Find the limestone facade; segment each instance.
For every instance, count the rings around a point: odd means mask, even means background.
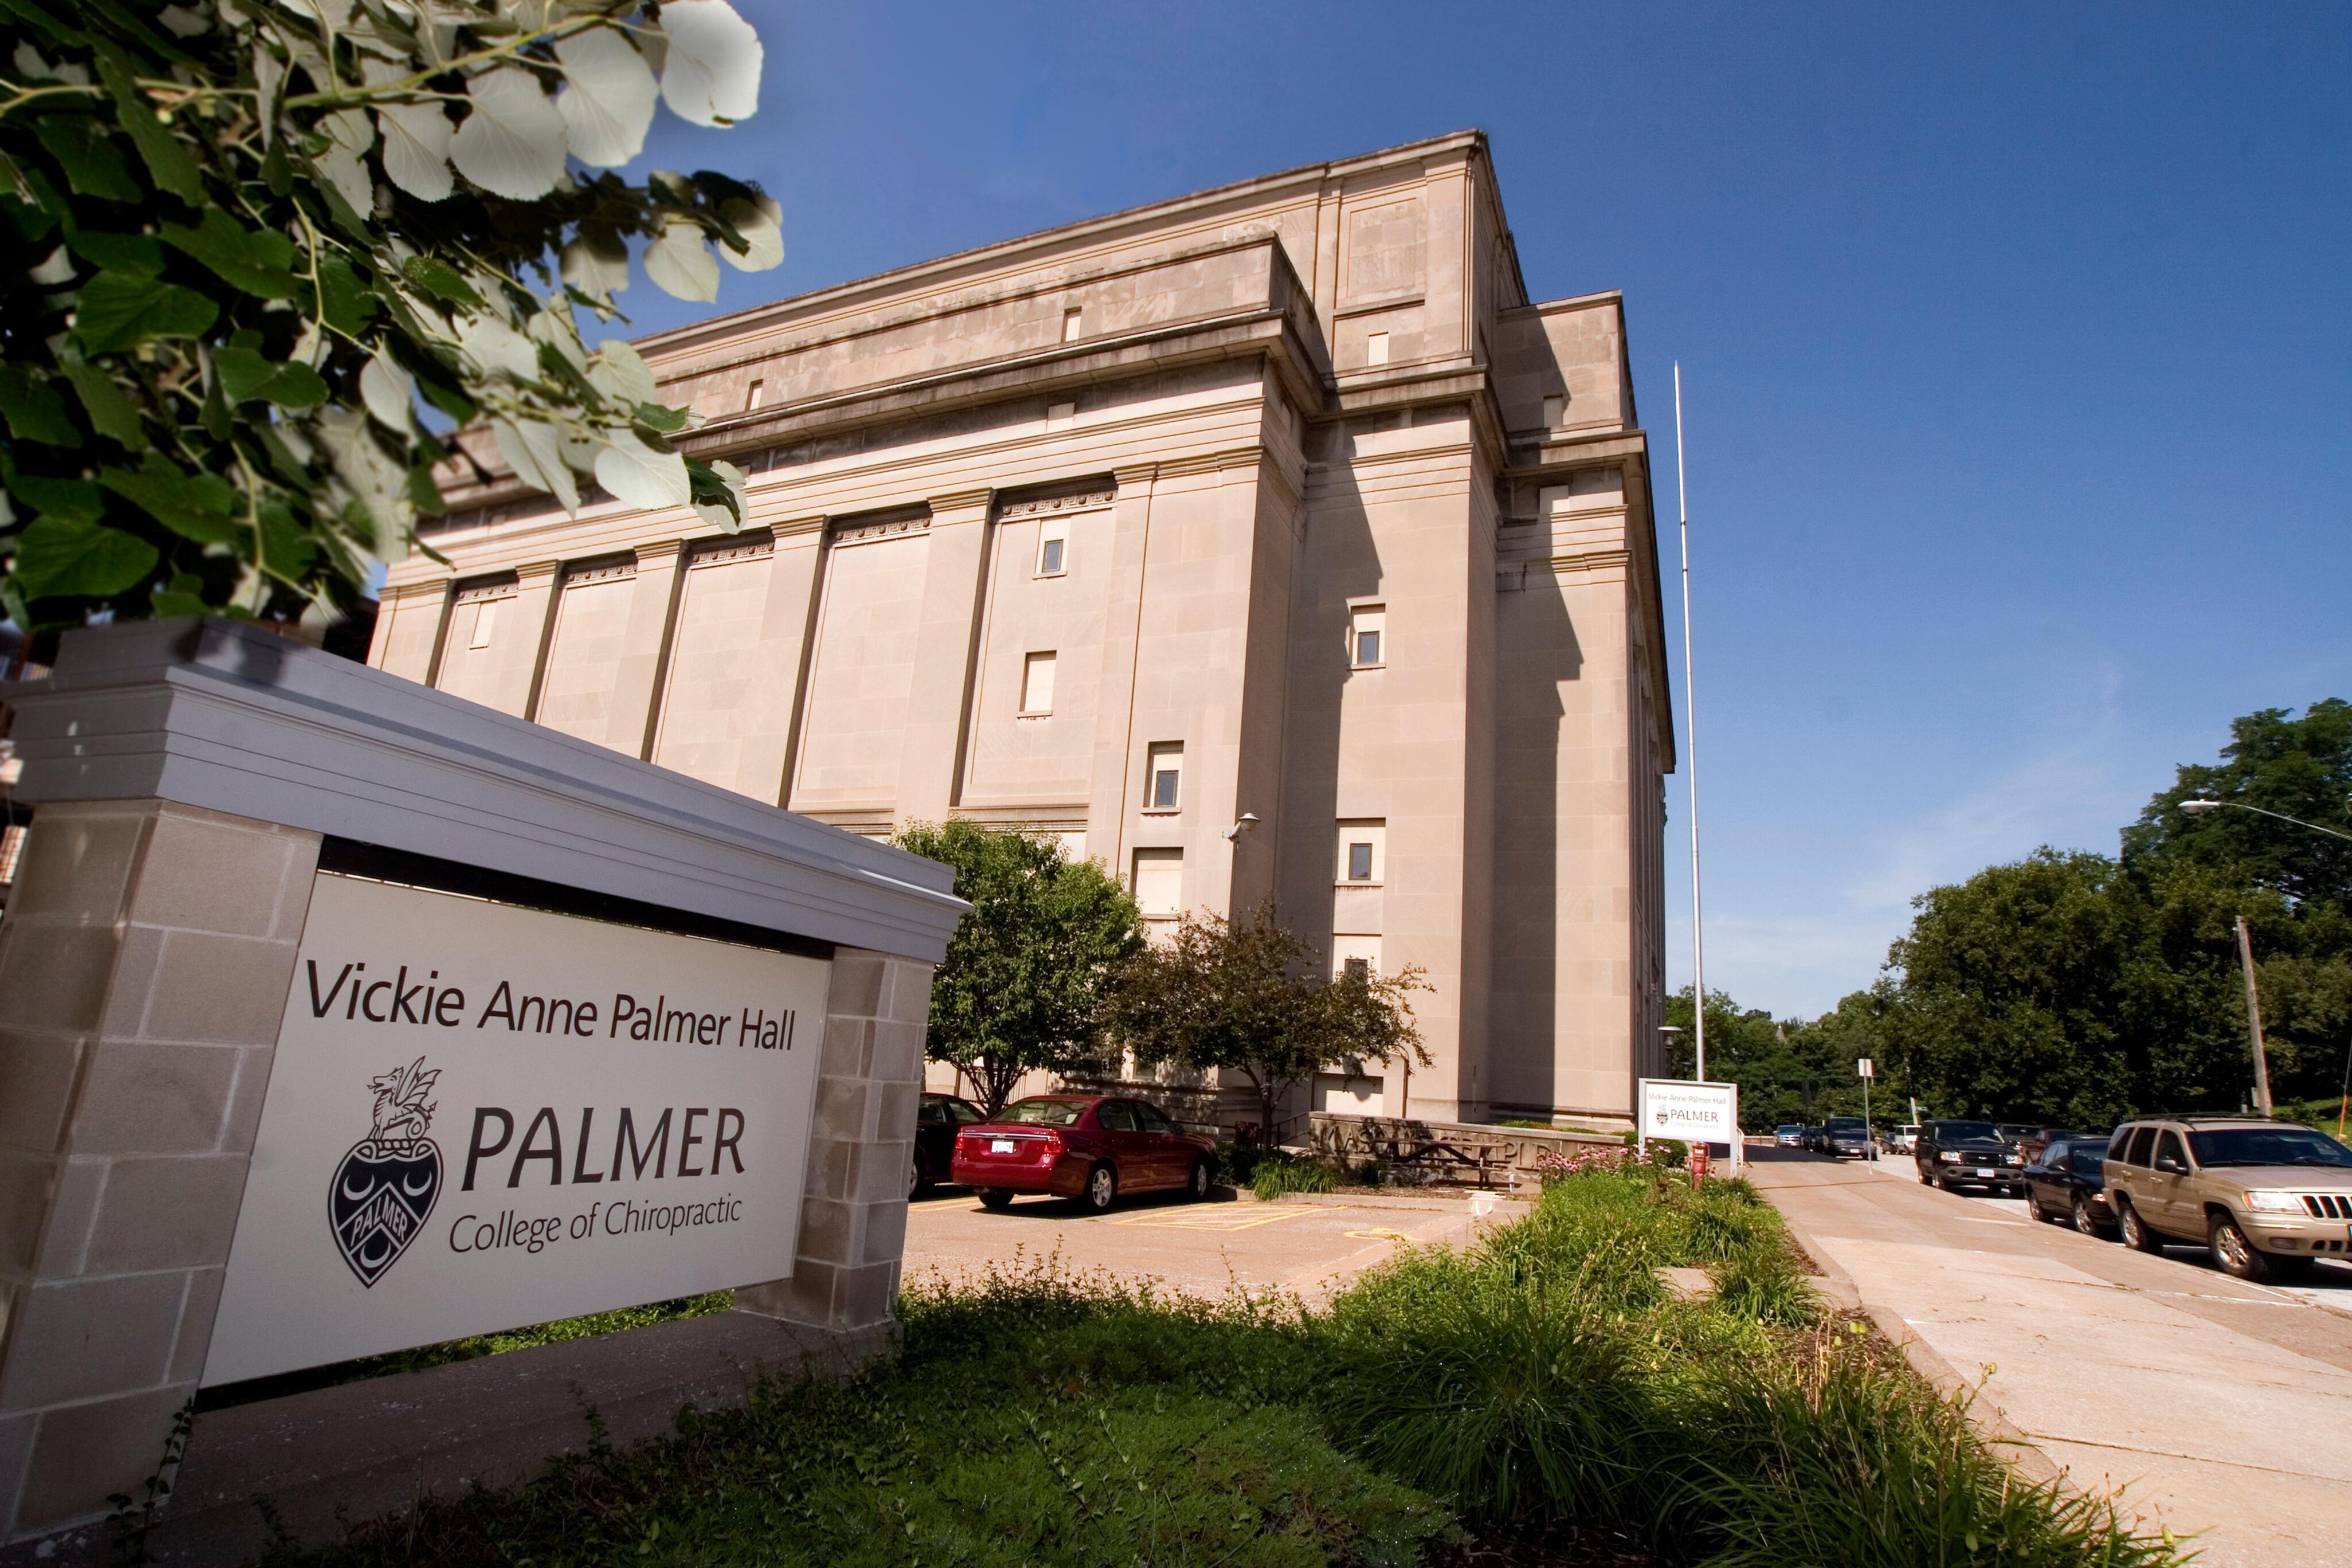
[[[1127,879],[1151,915],[1248,912],[1266,900],[1333,964],[1421,965],[1433,985],[1418,1010],[1434,1065],[1318,1084],[1313,1107],[1464,1120],[1496,1115],[1627,1117],[1635,1078],[1663,1070],[1663,777],[1674,765],[1646,438],[1635,415],[1622,298],[1612,291],[1539,303],[1528,300],[1483,136],[1465,132],[1196,194],[723,317],[640,342],[667,399],[703,416],[683,445],[749,472],[748,525],[740,533],[592,499],[574,515],[503,479],[454,489],[434,549],[392,569],[370,661],[374,665],[863,835],[956,816],[1053,832]]]

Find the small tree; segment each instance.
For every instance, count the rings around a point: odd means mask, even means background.
[[[910,823],[897,838],[901,847],[955,868],[954,892],[975,906],[958,929],[934,980],[926,1048],[929,1057],[956,1064],[973,1079],[984,1110],[992,1115],[1002,1108],[1024,1073],[1033,1069],[1065,1070],[1097,1057],[1105,1001],[1118,973],[1143,945],[1140,918],[1131,897],[1094,861],[1072,861],[1052,838],[956,820],[941,825]]]
[[[1349,1058],[1429,1062],[1410,1006],[1409,993],[1427,988],[1417,965],[1390,975],[1349,968],[1329,983],[1315,979],[1304,970],[1311,950],[1263,907],[1244,925],[1210,914],[1185,916],[1169,942],[1147,948],[1129,965],[1114,1003],[1113,1032],[1144,1064],[1170,1063],[1198,1071],[1231,1069],[1248,1079],[1259,1100],[1261,1135],[1272,1141],[1278,1106],[1286,1091]]]

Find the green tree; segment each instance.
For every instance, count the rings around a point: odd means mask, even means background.
[[[1427,988],[1420,967],[1409,964],[1393,975],[1349,967],[1327,983],[1307,970],[1312,950],[1262,906],[1245,924],[1206,914],[1184,916],[1169,940],[1146,947],[1127,968],[1115,999],[1113,1033],[1143,1065],[1167,1064],[1199,1072],[1231,1070],[1248,1079],[1258,1099],[1260,1136],[1275,1142],[1279,1107],[1286,1093],[1347,1059],[1429,1062],[1411,1008],[1411,993]]]
[[[194,0],[0,6],[0,611],[37,635],[105,613],[334,616],[381,562],[411,549],[416,518],[442,511],[441,482],[476,473],[493,451],[519,479],[575,508],[589,480],[633,506],[693,506],[717,527],[737,526],[740,473],[684,457],[671,443],[691,416],[662,405],[646,365],[624,342],[587,351],[576,313],[610,318],[637,239],[648,277],[680,298],[714,299],[719,258],[742,269],[773,267],[782,256],[778,208],[752,186],[708,171],[630,184],[607,170],[637,157],[658,101],[697,124],[729,125],[755,110],[761,54],[754,30],[722,0]]]
[[[1836,1010],[1818,1020],[1776,1019],[1764,1009],[1741,1008],[1727,993],[1709,992],[1706,1014],[1707,1076],[1713,1081],[1738,1084],[1742,1130],[1760,1133],[1783,1123],[1816,1121],[1830,1114],[1859,1114],[1864,1107],[1854,1058],[1880,1055],[1879,1018],[1885,1004],[1874,992],[1858,992],[1843,1000]],[[1686,1078],[1694,1069],[1696,1051],[1694,991],[1686,986],[1667,1000],[1667,1021],[1677,1027],[1670,1050],[1671,1072]],[[1872,1111],[1883,1122],[1882,1107],[1874,1098]]]
[[[972,903],[935,975],[927,1037],[928,1055],[958,1065],[972,1079],[985,1111],[1001,1110],[1022,1076],[1032,1069],[1066,1070],[1097,1058],[1107,998],[1118,973],[1143,944],[1141,920],[1131,897],[1094,861],[1071,860],[1054,838],[953,820],[939,825],[911,822],[896,838],[900,847],[954,868],[954,893]]]

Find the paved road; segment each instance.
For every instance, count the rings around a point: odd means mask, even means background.
[[[2333,1267],[2293,1291],[2246,1284],[2222,1274],[2186,1247],[2159,1259],[2028,1219],[2022,1203],[1953,1196],[1917,1184],[1907,1160],[1873,1168],[1774,1150],[1752,1150],[1752,1175],[1824,1266],[1849,1275],[1878,1321],[1916,1336],[1969,1383],[1982,1379],[1983,1399],[2074,1485],[2095,1490],[2123,1488],[2124,1507],[2148,1526],[2199,1535],[2204,1568],[2352,1568],[2352,1269]]]
[[[1358,1272],[1389,1258],[1401,1243],[1464,1245],[1482,1228],[1516,1217],[1524,1206],[1492,1195],[1444,1194],[1298,1199],[1260,1205],[1245,1193],[1198,1204],[1163,1196],[1125,1200],[1108,1215],[1091,1216],[1061,1201],[1026,1197],[1000,1212],[986,1212],[966,1190],[950,1188],[914,1202],[909,1207],[904,1277],[910,1284],[929,1275],[967,1279],[990,1267],[1051,1257],[1074,1272],[1108,1271],[1128,1280],[1153,1279],[1171,1291],[1211,1299],[1223,1297],[1237,1284],[1255,1290],[1288,1289],[1314,1305]]]

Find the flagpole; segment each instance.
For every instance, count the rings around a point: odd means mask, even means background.
[[[1678,510],[1680,514],[1683,616],[1685,679],[1685,766],[1688,771],[1692,887],[1695,1012],[1695,1079],[1706,1081],[1705,1010],[1706,996],[1704,980],[1695,689],[1692,658],[1688,521],[1685,472],[1680,369],[1676,361],[1674,369]]]

